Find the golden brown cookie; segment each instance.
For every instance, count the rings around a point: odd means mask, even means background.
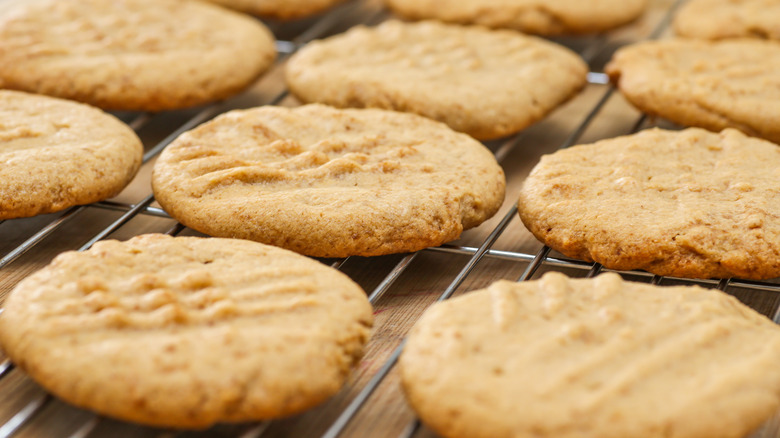
[[[776,0],[689,0],[680,8],[673,21],[674,29],[677,34],[684,37],[699,38],[714,40],[730,38],[750,37],[764,39],[780,40],[780,3]]]
[[[356,27],[346,33],[307,45],[292,57],[286,68],[286,78],[291,91],[303,101],[323,103],[339,107],[372,107],[416,113],[445,123],[454,129],[480,139],[492,139],[515,133],[539,120],[578,92],[586,82],[587,66],[576,54],[561,46],[511,31],[449,25],[436,22],[408,23],[389,21],[374,28]]]
[[[780,143],[780,78],[780,43],[756,40],[728,40],[719,42],[673,39],[669,40],[641,43],[623,48],[616,53],[606,70],[626,98],[640,110],[688,126],[696,126],[716,131],[729,127],[738,129],[750,135],[762,137]]]
[[[363,291],[346,276],[315,261],[281,249],[241,240],[143,235],[124,242],[104,241],[85,252],[62,253],[48,266],[19,283],[6,302],[0,321],[0,344],[11,359],[45,388],[70,403],[124,420],[169,427],[200,428],[219,422],[247,421],[291,415],[323,401],[340,389],[369,336],[373,313]]]
[[[319,257],[367,256],[418,250],[456,239],[464,229],[475,227],[495,213],[503,201],[505,184],[503,172],[488,149],[466,135],[455,133],[444,125],[416,115],[377,110],[341,110],[319,105],[310,105],[297,108],[265,107],[227,113],[179,137],[161,155],[155,165],[153,183],[155,197],[166,211],[187,226],[210,235],[251,239]]]
[[[524,183],[518,203],[519,214],[526,226],[539,240],[568,256],[598,262],[609,268],[622,270],[641,269],[660,275],[699,278],[713,277],[772,278],[780,276],[780,146],[729,129],[718,134],[694,128],[678,132],[655,129],[559,151],[543,157]]]
[[[87,0],[71,1],[49,0],[15,0],[0,8],[0,87],[33,92],[81,101],[106,109],[158,111],[192,106],[229,97],[251,84],[272,62],[275,56],[274,38],[261,23],[248,17],[197,1],[163,0]]]
[[[229,8],[260,16],[285,20],[300,18],[321,12],[345,0],[206,0]]]
[[[529,33],[545,35],[574,34],[601,32],[633,21],[643,13],[648,0],[455,0],[384,0],[388,7],[401,16],[412,19],[434,19],[448,22],[466,24],[477,24],[494,28],[507,28]]]
[[[549,273],[538,281],[518,283],[500,281],[486,288],[430,307],[412,330],[399,363],[406,398],[425,424],[446,438],[504,438],[529,437],[588,438],[666,437],[685,438],[743,438],[780,408],[780,329],[769,320],[723,292],[695,287],[661,287],[624,281],[614,272],[592,279],[570,279],[559,273]]]
[[[130,182],[141,164],[143,148],[139,139],[130,128],[112,116],[89,106],[59,99],[0,89],[0,219],[9,219],[59,211],[68,207],[96,202],[116,195]]]

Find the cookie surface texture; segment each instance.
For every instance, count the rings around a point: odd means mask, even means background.
[[[228,97],[250,85],[275,59],[274,41],[267,29],[252,18],[201,2],[169,0],[90,0],[70,1],[48,0],[13,0],[0,8],[0,87],[49,95],[85,102],[104,109],[156,111],[193,106]]]
[[[538,281],[523,283],[500,281],[486,288],[430,307],[412,330],[400,360],[400,371],[407,398],[424,423],[446,438],[512,438],[523,437],[591,438],[665,437],[686,438],[743,438],[775,412],[780,404],[780,373],[774,365],[780,357],[780,332],[774,323],[722,292],[694,287],[662,287],[626,282],[613,272],[593,279],[570,279],[559,273],[550,273]]]
[[[206,0],[229,8],[260,16],[284,20],[300,18],[324,11],[345,0]]]
[[[507,28],[535,34],[548,35],[590,33],[604,31],[633,21],[643,13],[647,5],[647,0],[495,0],[488,2],[481,0],[384,0],[389,8],[403,17],[416,20],[425,19],[432,19],[461,24],[477,24],[493,28]]]
[[[454,129],[480,139],[492,139],[515,133],[539,120],[582,88],[586,82],[587,66],[576,54],[561,46],[511,31],[494,31],[479,27],[465,27],[434,22],[412,23],[390,21],[373,28],[359,26],[342,35],[311,43],[295,54],[286,67],[287,82],[294,95],[306,102],[318,102],[340,107],[372,107],[416,113],[445,123]]]
[[[780,147],[767,141],[748,137],[735,130],[726,130],[718,134],[695,128],[677,132],[654,129],[627,136],[574,147],[544,156],[525,181],[518,204],[519,213],[525,225],[539,240],[568,256],[598,262],[609,268],[622,270],[641,269],[660,275],[699,278],[713,277],[772,278],[780,276],[780,187],[777,182],[780,165]]]
[[[626,98],[640,110],[686,126],[696,126],[716,131],[729,127],[738,129],[750,135],[762,137],[776,143],[780,142],[780,126],[777,122],[780,118],[780,43],[759,40],[728,40],[717,42],[674,39],[637,44],[623,48],[616,53],[606,70]]]
[[[59,99],[0,89],[0,220],[54,212],[76,205],[93,203],[116,195],[130,182],[141,164],[143,148],[140,140],[130,128],[112,116],[89,106]]]
[[[187,226],[210,235],[244,238],[287,248],[303,254],[321,257],[367,256],[417,250],[457,239],[463,230],[476,226],[494,214],[503,201],[505,183],[503,172],[488,149],[466,135],[456,133],[442,124],[415,115],[379,110],[340,110],[320,105],[310,105],[297,108],[265,107],[228,113],[181,136],[164,151],[155,165],[153,183],[155,197],[167,212]]]
[[[675,16],[673,23],[675,32],[680,36],[715,40],[730,38],[752,38],[780,40],[780,3],[776,0],[692,0],[685,3]]]
[[[71,403],[123,420],[168,427],[199,428],[218,422],[248,421],[290,415],[325,400],[339,390],[369,335],[373,314],[363,291],[346,276],[315,261],[282,249],[243,240],[142,235],[126,242],[104,241],[84,253],[68,252],[60,255],[48,266],[22,281],[8,298],[0,322],[0,342],[11,359],[50,392]]]

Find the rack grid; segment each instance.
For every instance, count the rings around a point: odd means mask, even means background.
[[[552,269],[578,277],[593,276],[605,270],[602,266],[564,257],[535,241],[520,223],[514,203],[516,191],[540,155],[577,143],[630,133],[652,126],[666,126],[663,121],[651,120],[629,107],[609,84],[601,69],[615,48],[629,43],[663,36],[679,2],[657,0],[643,19],[629,27],[604,35],[556,40],[578,52],[592,66],[586,90],[546,120],[511,138],[486,143],[507,172],[507,200],[497,216],[477,229],[466,232],[459,241],[414,253],[368,258],[326,259],[321,261],[349,275],[365,288],[376,313],[376,329],[362,361],[342,392],[318,408],[292,418],[251,424],[221,425],[199,432],[154,429],[116,421],[66,405],[49,395],[0,354],[0,438],[15,436],[122,437],[312,437],[367,436],[408,438],[433,436],[415,417],[403,400],[394,366],[402,348],[406,332],[429,304],[487,285],[500,277],[524,282]],[[285,61],[295,51],[312,40],[335,34],[359,24],[377,24],[390,16],[376,0],[354,0],[320,16],[293,23],[270,23],[280,55],[273,69],[241,97],[195,109],[161,114],[117,113],[137,132],[146,146],[143,169],[128,189],[114,199],[34,218],[0,221],[0,298],[4,298],[17,282],[64,250],[84,250],[105,237],[123,239],[146,232],[161,232],[173,235],[199,235],[173,220],[155,204],[149,183],[154,158],[178,135],[228,110],[268,104],[295,105],[281,79]],[[780,323],[780,282],[733,279],[693,280],[654,276],[643,271],[620,272],[626,279],[657,284],[695,284],[722,289]],[[780,416],[776,416],[750,437],[755,438],[780,437]]]

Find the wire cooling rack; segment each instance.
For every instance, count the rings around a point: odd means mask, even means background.
[[[374,333],[360,364],[341,393],[319,407],[292,418],[250,424],[222,425],[198,432],[163,430],[114,421],[70,406],[50,396],[0,355],[0,437],[52,436],[73,437],[316,437],[367,436],[403,438],[434,436],[415,417],[403,400],[394,366],[403,345],[404,336],[423,311],[434,302],[490,284],[497,279],[529,280],[553,269],[577,277],[594,276],[605,269],[600,265],[566,258],[535,241],[520,223],[514,203],[522,181],[541,155],[576,144],[630,133],[658,124],[630,107],[609,84],[601,69],[616,48],[636,41],[664,37],[678,2],[656,0],[641,21],[604,35],[556,39],[580,54],[591,66],[586,90],[542,122],[511,138],[486,143],[507,172],[507,200],[496,217],[474,230],[467,231],[459,241],[413,253],[370,258],[354,257],[321,261],[349,275],[366,290],[377,315]],[[377,24],[390,16],[375,0],[355,0],[314,18],[288,23],[268,23],[275,35],[280,56],[274,68],[247,92],[233,99],[200,108],[160,114],[118,113],[139,135],[146,145],[143,168],[132,184],[118,198],[35,218],[0,221],[0,297],[8,293],[21,279],[48,263],[56,254],[66,250],[82,250],[105,238],[124,239],[150,231],[178,235],[199,235],[173,220],[155,204],[150,187],[151,168],[157,155],[178,135],[227,110],[269,104],[295,105],[281,78],[287,57],[312,40],[339,33],[357,24]],[[620,272],[626,279],[657,284],[696,284],[720,289],[734,296],[780,323],[780,285],[777,281],[717,280],[689,280],[655,276],[644,272]],[[780,437],[780,421],[776,416],[751,437],[758,438]]]

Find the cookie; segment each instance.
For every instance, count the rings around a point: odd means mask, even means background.
[[[630,22],[641,16],[647,6],[647,0],[495,0],[488,2],[481,0],[385,0],[386,5],[394,12],[406,18],[417,20],[424,19],[434,19],[448,22],[466,24],[477,24],[493,28],[507,28],[529,33],[545,35],[574,34],[601,32]]]
[[[466,135],[455,133],[444,125],[416,115],[379,110],[341,110],[319,105],[309,105],[297,108],[266,107],[230,112],[180,136],[161,155],[154,167],[153,186],[156,199],[167,212],[186,226],[213,236],[250,239],[290,249],[303,254],[320,257],[368,256],[413,251],[457,239],[463,230],[476,226],[493,215],[503,202],[505,183],[503,172],[488,149]]]
[[[303,101],[323,103],[339,107],[371,107],[411,112],[446,123],[454,129],[480,139],[493,139],[517,132],[539,120],[579,91],[586,82],[587,66],[576,54],[556,44],[510,31],[494,31],[479,27],[465,27],[434,22],[410,23],[388,21],[374,28],[358,26],[343,34],[309,44],[293,56],[286,67],[286,78],[291,92]]]
[[[130,128],[112,116],[89,106],[59,99],[0,89],[0,220],[31,216],[59,211],[72,206],[92,203],[115,196],[131,181],[141,164],[143,148],[140,140]]]
[[[229,8],[264,17],[286,20],[300,18],[315,14],[326,10],[345,0],[206,0]]]
[[[745,37],[765,39],[780,40],[780,3],[776,0],[690,0],[681,7],[675,17],[673,23],[674,30],[679,35],[684,37],[699,38],[714,40]]]
[[[484,289],[431,306],[413,328],[399,362],[406,398],[425,423],[443,437],[495,438],[512,437],[607,438],[650,437],[699,438],[742,438],[780,408],[780,329],[769,320],[723,292],[695,287],[661,287],[624,281],[614,272],[592,279],[570,279],[559,273],[548,273],[539,281],[517,283],[501,280]]]
[[[48,266],[19,283],[10,296],[0,317],[0,343],[11,360],[49,391],[68,402],[116,418],[157,426],[199,428],[218,422],[249,421],[290,415],[308,408],[336,393],[359,358],[372,324],[372,311],[363,291],[346,276],[315,261],[281,249],[243,240],[143,235],[125,242],[104,241],[85,252],[63,252]]]
[[[780,143],[780,80],[780,43],[755,40],[729,40],[718,42],[673,39],[632,45],[619,50],[608,65],[606,71],[626,98],[639,109],[649,114],[662,117],[682,125],[702,127],[715,132],[731,126],[750,135],[762,137]]]
[[[21,90],[81,101],[104,109],[156,111],[193,106],[228,97],[250,85],[272,62],[275,56],[274,39],[265,27],[254,19],[211,5],[195,1],[163,0],[88,0],[70,1],[48,0],[17,0],[0,9],[0,88]]]
[[[655,129],[559,151],[543,157],[526,180],[520,194],[518,207],[523,223],[539,240],[568,256],[600,263],[609,268],[621,270],[642,269],[655,274],[689,278],[728,277],[763,279],[780,277],[780,183],[777,178],[780,167],[780,146],[729,129],[718,134],[699,129],[692,128],[679,132]]]

